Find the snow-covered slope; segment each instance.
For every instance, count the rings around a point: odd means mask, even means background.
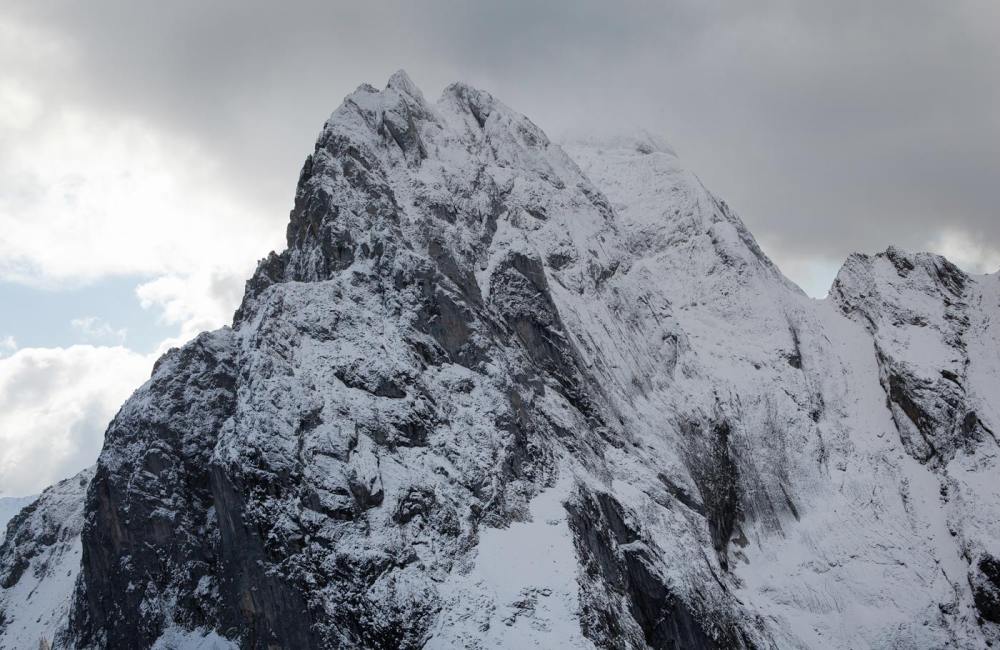
[[[81,548],[80,534],[83,522],[83,497],[94,472],[90,468],[45,490],[39,497],[23,507],[9,522],[6,538],[0,548],[0,650],[16,650],[39,647],[42,641],[51,642],[59,631],[65,627],[75,583],[80,570]]]
[[[940,257],[897,251],[849,258],[827,301],[812,301],[780,274],[730,208],[707,191],[668,147],[644,135],[553,144],[535,125],[484,92],[456,83],[431,104],[402,72],[382,91],[363,85],[330,117],[303,169],[288,229],[288,249],[261,261],[232,325],[167,354],[111,424],[87,497],[80,579],[59,642],[68,647],[268,647],[977,648],[997,641],[1000,618],[1000,488],[997,477],[1000,277],[968,277]]]

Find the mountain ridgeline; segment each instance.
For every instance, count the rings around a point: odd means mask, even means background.
[[[329,118],[301,172],[287,230],[287,249],[261,260],[230,327],[204,334],[164,356],[110,424],[97,466],[50,489],[11,521],[0,554],[0,648],[178,648],[735,648],[979,648],[1000,642],[1000,275],[969,276],[941,257],[898,250],[849,257],[825,301],[810,300],[771,263],[731,208],[708,192],[668,147],[647,135],[552,143],[539,128],[483,91],[454,83],[432,104],[402,71],[382,91],[363,84]]]

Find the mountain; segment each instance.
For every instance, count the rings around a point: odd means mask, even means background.
[[[87,469],[75,476],[50,487],[24,507],[7,522],[6,535],[0,548],[0,648],[25,649],[38,647],[41,638],[52,639],[56,632],[65,627],[72,602],[73,589],[81,563],[81,531],[84,519],[84,498],[93,474],[93,469]]]
[[[38,495],[33,496],[21,497],[0,497],[0,543],[2,543],[6,533],[7,523],[25,507],[33,502],[37,499]]]
[[[996,481],[1000,424],[1000,275],[970,276],[940,257],[897,250],[848,258],[826,301],[811,300],[781,274],[732,210],[703,187],[667,146],[646,135],[553,144],[537,126],[483,91],[455,83],[431,104],[402,71],[381,91],[364,84],[328,119],[301,173],[287,231],[287,249],[260,262],[232,324],[166,354],[113,420],[94,472],[52,488],[12,521],[0,557],[0,648],[22,648],[28,631],[66,648],[938,648],[980,648],[1000,641],[1000,482]],[[38,586],[69,611],[34,622],[25,593]]]

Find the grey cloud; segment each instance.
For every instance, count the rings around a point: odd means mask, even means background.
[[[226,161],[224,182],[235,192],[251,193],[283,220],[299,165],[322,121],[359,82],[381,83],[397,67],[405,67],[428,94],[458,78],[485,87],[552,133],[597,126],[612,118],[638,124],[666,137],[712,189],[728,200],[774,253],[840,259],[853,250],[882,249],[890,243],[923,249],[943,230],[957,230],[1000,251],[1000,226],[993,191],[1000,179],[1000,8],[987,2],[775,1],[751,4],[691,1],[610,3],[589,1],[478,3],[439,0],[419,3],[119,2],[38,2],[7,9],[8,19],[54,33],[72,49],[75,63],[63,70],[23,68],[46,87],[53,102],[79,102],[105,111],[139,116],[165,131],[194,136]]]

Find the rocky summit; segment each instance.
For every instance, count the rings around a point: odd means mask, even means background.
[[[49,489],[10,520],[0,552],[0,648],[203,648],[453,648],[982,648],[1000,641],[1000,275],[970,276],[939,256],[897,250],[849,257],[825,300],[810,299],[780,273],[730,207],[710,193],[666,145],[645,134],[555,144],[534,124],[484,91],[454,83],[433,103],[400,71],[382,91],[363,84],[330,116],[303,167],[287,229],[287,250],[260,261],[231,326],[202,335],[165,355],[110,424],[97,466]]]

